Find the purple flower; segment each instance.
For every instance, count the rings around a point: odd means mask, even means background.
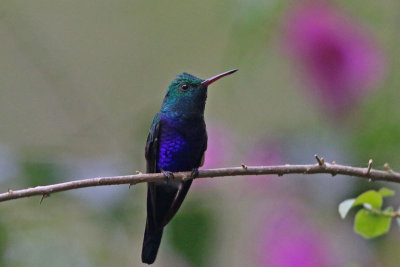
[[[332,6],[324,2],[313,2],[301,5],[287,17],[285,32],[287,45],[292,55],[296,58],[303,73],[310,86],[315,90],[311,92],[317,96],[323,108],[336,115],[343,115],[366,92],[373,88],[374,84],[382,77],[384,64],[380,52],[371,40],[368,34],[347,17]]]
[[[279,213],[274,214],[272,211],[266,211],[267,219],[262,221],[262,224],[257,235],[258,240],[258,266],[303,267],[335,266],[333,261],[334,257],[333,252],[329,247],[326,238],[318,228],[305,218],[298,207],[285,205],[279,208]]]

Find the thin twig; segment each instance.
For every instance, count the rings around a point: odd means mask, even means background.
[[[338,174],[369,179],[376,181],[382,181],[400,183],[400,173],[387,168],[384,170],[374,170],[371,163],[367,168],[362,168],[336,164],[332,164],[325,162],[320,159],[317,164],[303,165],[289,165],[267,166],[245,166],[215,169],[199,170],[198,178],[206,178],[230,176],[259,175],[271,175],[276,174],[280,176],[287,174],[327,174],[334,175]],[[101,186],[127,184],[128,185],[135,185],[139,183],[166,181],[165,175],[161,173],[151,173],[147,174],[139,173],[135,175],[116,176],[108,177],[102,177],[73,181],[62,183],[19,190],[12,190],[10,189],[6,192],[0,194],[0,202],[15,199],[39,195],[46,197],[56,192],[72,190],[80,188]],[[177,172],[173,174],[175,180],[184,180],[191,176],[191,172]]]

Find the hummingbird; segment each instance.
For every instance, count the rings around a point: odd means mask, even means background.
[[[160,244],[164,228],[174,216],[180,207],[191,185],[193,180],[198,174],[198,168],[204,164],[204,155],[207,148],[207,135],[204,114],[208,86],[223,77],[234,73],[238,69],[234,69],[204,80],[187,73],[179,74],[171,83],[168,88],[159,113],[156,114],[151,125],[145,148],[145,156],[147,164],[147,173],[163,173],[167,180],[160,182],[149,182],[147,187],[147,216],[142,251],[142,262],[151,264],[155,261]],[[191,179],[186,181],[173,181],[173,172],[191,171]]]

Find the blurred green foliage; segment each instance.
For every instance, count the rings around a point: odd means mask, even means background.
[[[382,49],[387,62],[385,79],[350,113],[341,120],[333,120],[320,111],[318,104],[307,92],[309,88],[298,75],[301,70],[284,51],[282,43],[282,25],[286,15],[295,5],[294,1],[279,0],[263,1],[173,1],[166,2],[138,1],[73,1],[20,1],[2,1],[0,8],[0,85],[0,149],[4,146],[14,154],[19,171],[9,179],[0,176],[0,189],[40,185],[88,177],[71,177],[76,164],[63,165],[71,159],[90,159],[100,165],[104,157],[113,159],[109,165],[118,165],[118,172],[109,167],[114,175],[145,171],[144,146],[151,120],[160,107],[166,88],[175,75],[185,71],[205,78],[232,68],[240,68],[238,73],[210,88],[206,111],[206,122],[225,126],[234,137],[232,155],[226,165],[239,166],[260,140],[278,140],[285,149],[280,156],[283,163],[311,162],[313,154],[320,153],[326,160],[366,167],[368,160],[374,158],[374,167],[380,168],[387,161],[394,170],[400,169],[400,107],[397,102],[400,96],[399,37],[399,0],[376,0],[334,1],[336,5],[361,24]],[[213,180],[201,190],[189,193],[182,207],[167,229],[156,264],[163,266],[183,265],[204,266],[211,264],[226,266],[259,265],[254,256],[260,229],[252,229],[257,219],[252,209],[260,205],[269,205],[275,211],[292,196],[305,201],[299,204],[305,212],[319,218],[326,240],[334,249],[328,251],[339,261],[334,265],[389,266],[400,263],[400,255],[396,250],[400,239],[397,230],[372,243],[352,233],[350,225],[338,219],[334,199],[347,195],[356,195],[379,185],[372,183],[353,184],[349,179],[338,176],[334,178],[296,176],[256,185],[263,193],[255,193],[247,186],[247,178]],[[0,266],[141,266],[140,256],[145,220],[145,185],[133,188],[109,187],[103,191],[85,189],[52,195],[39,205],[39,197],[0,204]],[[6,156],[0,155],[0,171],[7,171]],[[397,207],[400,202],[398,195],[389,199]],[[93,164],[87,164],[84,174],[92,173]],[[399,191],[399,186],[391,185],[392,190]]]
[[[4,252],[6,250],[8,243],[8,232],[7,225],[0,221],[0,252]],[[4,253],[0,253],[0,265],[4,265],[6,262],[4,258]]]
[[[61,173],[57,167],[53,164],[49,162],[38,162],[26,161],[21,163],[21,168],[23,172],[23,175],[26,179],[26,186],[30,187],[34,187],[40,185],[54,184],[59,181],[59,176],[60,178]]]
[[[171,244],[177,249],[192,266],[210,266],[206,259],[213,253],[213,249],[215,242],[215,225],[213,225],[213,216],[212,212],[198,203],[193,201],[185,203],[186,207],[172,222],[168,228],[169,238],[171,240]]]

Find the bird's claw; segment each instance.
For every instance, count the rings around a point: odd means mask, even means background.
[[[198,168],[193,168],[191,172],[191,179],[193,179],[198,178],[199,174],[199,172]]]
[[[161,170],[162,174],[163,174],[167,181],[168,183],[169,181],[174,179],[174,176],[172,172],[163,170],[162,168]]]

